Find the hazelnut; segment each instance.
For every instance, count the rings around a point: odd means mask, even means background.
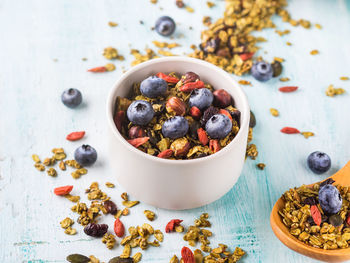
[[[182,81],[184,85],[185,84],[191,82],[196,82],[194,81],[200,80],[200,78],[196,73],[192,72],[186,72],[185,76],[184,76]]]
[[[190,148],[190,142],[185,138],[180,138],[178,139],[177,139],[171,144],[170,149],[173,150],[175,156],[177,157],[181,156],[185,156],[188,152]]]
[[[170,114],[175,113],[175,115],[179,116],[183,116],[186,112],[186,105],[180,98],[176,97],[170,97],[166,104],[166,109]]]
[[[141,137],[145,137],[146,135],[145,131],[139,126],[132,126],[129,130],[128,134],[130,139],[141,138]]]
[[[223,89],[219,89],[221,90],[216,90],[213,92],[214,98],[214,104],[219,107],[224,108],[230,105],[232,101],[231,95],[226,91]]]

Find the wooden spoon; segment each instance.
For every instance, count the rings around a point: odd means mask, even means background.
[[[321,248],[312,247],[300,241],[295,237],[289,233],[289,229],[284,225],[278,212],[278,211],[282,209],[284,205],[284,201],[280,198],[273,207],[270,218],[270,223],[273,231],[277,238],[288,247],[293,250],[299,253],[312,258],[323,261],[330,262],[342,262],[350,259],[350,248],[342,249],[329,250],[325,250]],[[330,177],[336,182],[334,183],[344,186],[350,186],[350,160],[345,166],[336,173]],[[308,186],[312,186],[312,184]]]

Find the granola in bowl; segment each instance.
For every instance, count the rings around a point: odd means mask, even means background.
[[[134,83],[127,97],[117,97],[114,121],[117,128],[123,137],[133,146],[146,153],[160,158],[185,160],[204,157],[215,153],[227,145],[234,139],[240,128],[240,111],[234,107],[234,100],[228,92],[223,89],[215,89],[211,84],[203,82],[195,72],[187,72],[183,75],[173,72],[166,74],[160,72],[153,76],[148,76],[140,83]]]

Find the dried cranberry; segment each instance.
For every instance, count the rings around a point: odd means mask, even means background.
[[[94,237],[102,237],[106,232],[107,234],[108,229],[108,225],[106,224],[99,224],[91,223],[84,227],[84,230],[85,234]]]
[[[117,213],[117,208],[116,204],[112,201],[110,200],[104,201],[104,205],[103,203],[105,210],[106,208],[107,213],[109,213],[113,215]]]
[[[218,108],[211,106],[205,110],[200,120],[200,122],[201,126],[205,126],[206,123],[213,115],[218,114],[219,110]]]

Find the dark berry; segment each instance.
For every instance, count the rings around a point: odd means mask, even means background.
[[[212,103],[214,98],[213,94],[210,90],[206,88],[201,88],[203,89],[194,89],[191,94],[188,102],[189,106],[190,107],[191,107],[195,106],[201,110],[203,110],[209,107]]]
[[[127,111],[127,116],[130,121],[134,124],[139,125],[145,125],[149,123],[152,119],[154,116],[154,111],[152,106],[149,102],[141,100],[137,100],[133,102],[132,102],[128,108]]]
[[[333,225],[335,227],[337,227],[343,224],[343,220],[340,215],[336,214],[332,215],[329,218],[329,223]]]
[[[82,100],[82,96],[81,92],[77,89],[73,88],[71,88],[64,91],[61,96],[61,100],[65,106],[69,107],[70,108],[75,108],[81,104]]]
[[[112,201],[111,200],[107,200],[103,203],[105,210],[106,208],[106,212],[111,214],[113,215],[117,213],[117,208],[116,204]]]
[[[219,113],[219,109],[215,107],[211,106],[205,110],[200,120],[200,124],[204,127],[205,127],[206,122],[214,115]]]
[[[163,123],[162,128],[162,133],[164,137],[167,137],[173,139],[181,138],[181,137],[185,136],[189,128],[188,120],[183,117],[179,116],[172,117],[174,118],[169,119]]]
[[[167,82],[164,80],[155,76],[150,76],[142,81],[140,85],[140,90],[143,95],[149,98],[155,98],[161,96],[165,94],[167,90]]]
[[[254,114],[251,110],[250,112],[250,116],[249,127],[254,128],[256,125],[256,119]]]
[[[277,76],[281,75],[282,71],[282,65],[279,61],[275,61],[271,64],[273,71],[273,77],[279,77]]]
[[[339,212],[341,208],[342,204],[342,198],[337,188],[331,184],[327,184],[320,188],[318,196],[318,199],[322,209],[326,214],[335,214]]]
[[[170,36],[175,31],[176,25],[174,21],[171,17],[167,16],[162,16],[156,21],[155,28],[156,32],[163,36]]]
[[[326,172],[330,169],[331,165],[331,160],[329,156],[325,153],[319,151],[315,151],[308,156],[307,161],[308,166],[313,172],[317,174],[321,174]]]
[[[83,166],[89,166],[95,163],[97,159],[97,154],[96,150],[92,147],[88,145],[82,145],[76,149],[74,153],[74,157],[77,162]]]
[[[231,131],[232,127],[232,123],[230,119],[225,115],[221,114],[216,114],[211,117],[207,122],[205,128],[206,126],[206,131],[211,138],[218,139],[222,139],[226,137]]]
[[[259,81],[263,81],[263,82],[267,81],[272,78],[273,74],[273,70],[271,65],[268,63],[263,61],[259,61],[254,63],[251,69],[251,73],[254,78]]]
[[[94,237],[102,237],[106,232],[107,234],[108,229],[108,225],[106,224],[100,224],[90,223],[84,227],[84,230],[85,234]]]

